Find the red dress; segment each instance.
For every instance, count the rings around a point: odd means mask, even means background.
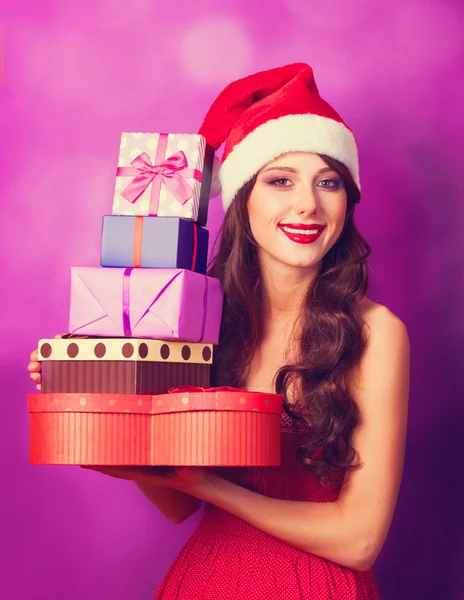
[[[234,515],[207,503],[202,520],[169,569],[156,595],[154,600],[378,600],[379,594],[372,570],[359,572],[297,549],[260,530]],[[281,423],[282,464],[278,467],[215,468],[214,472],[224,478],[269,497],[291,500],[318,502],[328,502],[336,500],[340,488],[324,489],[315,476],[307,471],[295,456],[296,449],[308,434],[308,430],[295,431],[292,427],[292,421],[284,412]]]

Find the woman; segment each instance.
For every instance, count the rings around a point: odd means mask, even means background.
[[[215,149],[226,142],[220,173],[225,216],[220,244],[210,275],[220,278],[226,294],[221,334],[214,365],[214,385],[243,386],[255,391],[283,393],[286,407],[282,419],[282,466],[264,468],[182,468],[169,477],[149,469],[101,467],[95,470],[134,481],[147,497],[173,522],[183,521],[205,503],[204,517],[167,573],[155,599],[361,599],[379,598],[371,568],[384,544],[394,512],[402,474],[406,433],[409,384],[409,341],[405,325],[385,307],[366,298],[368,283],[366,260],[371,249],[359,233],[353,221],[355,205],[360,201],[358,158],[354,136],[335,111],[320,97],[309,65],[295,64],[252,75],[229,85],[212,104],[200,131]],[[29,366],[33,379],[41,385],[36,351]]]

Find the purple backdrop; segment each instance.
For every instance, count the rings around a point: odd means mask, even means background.
[[[461,472],[463,419],[458,407],[463,335],[462,128],[463,8],[459,0],[392,0],[388,3],[354,0],[178,1],[124,0],[18,0],[0,8],[3,63],[0,102],[2,159],[0,184],[1,322],[0,366],[3,407],[0,435],[1,483],[1,597],[21,600],[32,597],[50,600],[151,599],[168,566],[197,522],[198,515],[178,527],[165,521],[132,484],[75,468],[29,466],[26,393],[35,390],[25,371],[29,355],[39,339],[67,330],[70,265],[98,266],[102,214],[110,212],[120,131],[196,131],[207,108],[225,83],[250,72],[298,60],[312,64],[320,90],[353,129],[359,141],[363,198],[356,216],[360,229],[372,246],[370,298],[385,304],[407,323],[413,348],[409,435],[404,478],[393,526],[375,570],[384,600],[435,598],[457,600],[464,597],[462,519],[457,490]],[[219,199],[212,200],[209,225],[213,238],[222,215]]]

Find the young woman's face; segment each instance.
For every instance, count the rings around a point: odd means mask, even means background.
[[[345,219],[347,203],[347,194],[342,180],[336,171],[332,170],[317,154],[306,152],[295,152],[283,155],[261,169],[248,201],[248,211],[251,231],[258,245],[261,260],[276,261],[290,266],[303,268],[316,266],[336,242],[342,231]]]

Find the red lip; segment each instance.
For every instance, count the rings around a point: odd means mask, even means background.
[[[289,224],[285,223],[279,225],[279,229],[291,240],[297,243],[304,244],[309,244],[314,242],[318,239],[322,232],[325,228],[325,226],[315,224],[311,225],[293,224]],[[303,230],[310,230],[319,227],[319,231],[315,234],[308,234],[294,233],[287,231],[282,228],[282,225],[293,228]]]
[[[316,224],[312,224],[290,223],[280,223],[279,226],[284,226],[296,229],[307,230],[309,230],[317,228],[323,228],[326,226],[325,225],[314,223]]]

